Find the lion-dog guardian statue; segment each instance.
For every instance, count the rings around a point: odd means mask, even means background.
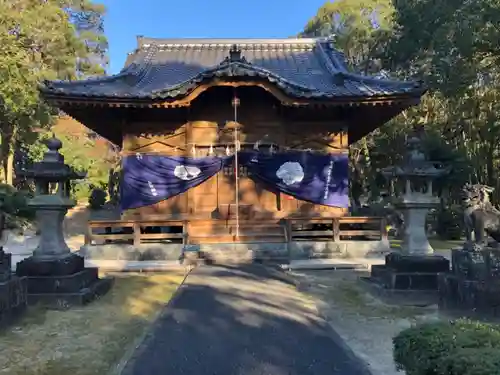
[[[486,234],[494,239],[498,243],[500,243],[500,211],[494,207],[489,198],[489,194],[495,189],[486,185],[474,184],[476,185],[466,184],[462,190],[464,207],[464,223],[466,238],[466,244],[470,249],[479,250],[487,245],[487,238]],[[472,234],[474,234],[474,242],[472,239]]]

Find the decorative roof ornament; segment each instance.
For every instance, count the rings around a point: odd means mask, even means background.
[[[233,44],[230,49],[229,52],[229,56],[228,56],[224,59],[222,63],[224,64],[233,63],[239,63],[250,64],[246,59],[245,57],[241,55],[241,50],[238,46],[237,44]]]
[[[237,62],[241,60],[241,51],[236,44],[233,44],[229,52],[230,61],[233,62]]]

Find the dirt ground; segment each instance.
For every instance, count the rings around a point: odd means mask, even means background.
[[[444,319],[439,314],[436,306],[425,307],[397,306],[388,305],[370,295],[359,282],[358,278],[366,274],[350,270],[324,270],[314,271],[294,272],[292,275],[301,281],[303,291],[315,299],[319,311],[358,356],[367,363],[374,375],[394,375],[403,373],[396,370],[392,355],[392,338],[402,330],[418,322]]]

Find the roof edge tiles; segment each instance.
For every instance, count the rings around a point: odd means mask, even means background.
[[[411,82],[395,81],[360,75],[349,71],[342,53],[333,48],[331,39],[323,38],[283,39],[164,39],[139,36],[137,40],[137,49],[127,57],[127,65],[117,74],[101,78],[78,81],[65,82],[57,81],[45,82],[41,91],[47,95],[81,97],[87,98],[138,99],[144,100],[174,99],[188,94],[205,80],[221,77],[254,78],[263,79],[275,85],[290,96],[299,98],[330,99],[338,97],[347,98],[405,96],[420,96],[426,91],[421,82]],[[232,51],[237,51],[240,58],[236,59],[229,58]]]

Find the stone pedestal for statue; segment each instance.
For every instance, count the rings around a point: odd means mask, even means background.
[[[399,166],[385,168],[382,172],[387,178],[397,178],[404,183],[404,194],[396,200],[395,207],[404,215],[404,235],[401,250],[390,254],[386,258],[385,265],[372,266],[370,282],[395,294],[416,298],[409,291],[421,292],[425,296],[430,291],[438,292],[438,273],[449,271],[449,261],[443,257],[434,255],[426,233],[426,220],[429,210],[439,206],[439,198],[433,195],[432,184],[433,180],[448,172],[448,168],[437,167],[436,163],[428,160],[425,154],[421,150],[421,137],[412,136],[407,140],[408,152],[405,163]]]
[[[35,197],[29,201],[28,205],[36,210],[37,223],[40,234],[39,246],[33,251],[33,255],[18,263],[16,269],[17,276],[27,276],[28,303],[42,303],[52,307],[61,308],[88,303],[97,296],[104,294],[108,291],[112,283],[112,279],[108,278],[99,279],[97,268],[86,268],[84,264],[84,258],[72,252],[65,242],[63,230],[63,222],[68,209],[74,207],[76,203],[69,195],[69,182],[74,179],[84,178],[84,174],[74,172],[68,165],[64,164],[64,158],[58,151],[62,146],[59,140],[52,138],[46,142],[49,149],[42,161],[34,165],[32,169],[21,172],[25,177],[34,179],[36,187]]]
[[[413,255],[401,254],[397,252],[393,252],[385,256],[385,265],[372,265],[370,277],[363,280],[370,286],[370,290],[379,296],[388,298],[393,302],[398,302],[407,304],[424,305],[437,303],[438,299],[437,293],[439,282],[439,275],[443,273],[448,273],[450,268],[450,264],[449,260],[441,256]]]
[[[26,308],[27,304],[27,279],[24,277],[18,277],[12,273],[11,254],[6,253],[3,251],[3,247],[0,246],[0,328],[4,327],[22,314]]]
[[[440,275],[439,282],[439,305],[440,309],[458,311],[463,315],[498,317],[500,316],[500,250],[497,248],[492,248],[486,247],[476,251],[472,251],[466,247],[463,249],[452,249],[452,268],[451,273]]]

